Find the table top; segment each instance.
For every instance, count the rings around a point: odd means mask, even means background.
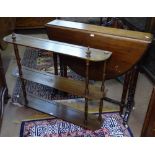
[[[135,31],[127,30],[122,29],[114,28],[107,27],[94,25],[81,23],[68,21],[63,20],[59,20],[58,19],[54,20],[46,24],[46,26],[58,26],[64,28],[68,28],[72,29],[81,30],[97,33],[103,34],[106,35],[114,35],[118,37],[125,37],[131,39],[135,39],[143,41],[150,42],[152,41],[152,35],[149,33]]]

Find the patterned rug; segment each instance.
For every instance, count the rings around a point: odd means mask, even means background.
[[[130,129],[129,128],[125,128],[123,124],[121,123],[123,122],[121,117],[120,117],[119,113],[105,113],[101,116],[104,118],[104,122],[102,126],[99,130],[93,131],[84,129],[81,127],[71,123],[64,121],[60,119],[52,118],[35,120],[25,121],[22,122],[20,132],[20,137],[133,137],[133,135]]]
[[[69,106],[78,110],[84,111],[84,99],[74,95],[70,94],[64,95],[64,92],[58,90],[56,94],[55,91],[56,90],[52,88],[44,85],[29,81],[27,81],[26,84],[26,90],[28,94],[32,94],[33,96],[37,96],[44,99],[49,100],[53,102],[60,103]],[[48,52],[47,52],[40,50],[35,49],[27,48],[24,54],[22,61],[22,65],[27,67],[43,71],[53,74],[54,73],[53,60],[52,55]],[[23,103],[22,100],[22,94],[21,87],[19,79],[17,79],[17,81],[13,91],[12,100],[12,101],[14,104]],[[98,105],[95,103],[99,101],[95,101],[91,100],[89,104],[89,110],[88,108],[89,113],[97,113],[98,111]],[[68,77],[80,80],[83,80],[83,78],[68,68],[67,73],[68,71]],[[119,107],[117,106],[111,108],[110,106],[105,104],[103,108],[104,112],[115,111],[119,111]],[[13,70],[13,75],[15,75],[16,69]],[[92,84],[95,81],[91,81]]]

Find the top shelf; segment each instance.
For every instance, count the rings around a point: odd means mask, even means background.
[[[111,57],[112,52],[107,51],[98,49],[90,48],[89,49],[90,53],[91,51],[90,57],[87,56],[88,48],[81,46],[74,45],[70,44],[63,43],[55,41],[53,41],[45,39],[38,38],[29,36],[17,34],[14,34],[15,39],[12,39],[12,35],[7,35],[9,36],[4,37],[4,41],[8,43],[24,46],[33,48],[40,49],[53,52],[54,53],[66,55],[83,59],[96,62],[100,61],[104,61]]]

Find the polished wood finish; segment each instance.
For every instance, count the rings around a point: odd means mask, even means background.
[[[28,102],[27,95],[25,87],[25,83],[24,79],[35,82],[47,85],[56,89],[75,95],[81,96],[85,98],[85,111],[83,114],[83,122],[86,128],[87,126],[89,121],[88,120],[88,100],[91,99],[100,99],[99,117],[100,125],[101,128],[102,119],[101,115],[102,113],[102,109],[101,109],[103,105],[103,97],[105,96],[104,92],[105,68],[105,62],[110,58],[111,54],[111,52],[92,48],[87,48],[79,46],[77,46],[55,42],[44,39],[40,39],[32,37],[30,37],[22,35],[18,35],[13,33],[13,34],[5,37],[4,40],[9,43],[13,44],[19,73],[18,74],[21,81],[22,89],[25,103],[26,107],[29,103]],[[40,72],[26,68],[24,71],[24,67],[22,67],[18,49],[17,45],[25,46],[38,49],[41,49],[45,51],[49,51],[59,55],[61,59],[61,57],[72,58],[76,60],[77,59],[81,60],[86,63],[85,66],[86,70],[85,71],[85,82],[74,80],[69,79],[66,77],[61,77],[56,75],[52,75],[48,76]],[[103,77],[102,84],[101,88],[97,88],[95,85],[89,84],[90,61],[91,62],[96,63],[100,62],[104,63],[103,71],[101,70],[103,74]],[[63,116],[61,111],[57,111],[53,113],[53,115],[58,116]],[[61,106],[60,108],[65,111],[65,107]],[[62,65],[60,66],[64,66],[63,63],[65,61],[61,61]],[[96,127],[91,122],[90,120],[91,126],[92,126]],[[63,72],[62,76],[66,75]],[[75,114],[79,117],[80,114]],[[70,51],[73,51],[74,53],[70,53]],[[66,119],[69,116],[65,116]],[[65,62],[65,64],[67,64],[68,65],[69,64]],[[74,113],[71,115],[75,115]],[[58,108],[60,107],[55,107]]]
[[[114,78],[121,75],[125,73],[129,70],[141,59],[148,47],[152,40],[152,35],[148,33],[145,33],[125,30],[113,28],[109,28],[105,27],[79,23],[59,20],[55,20],[45,25],[47,29],[49,39],[59,41],[90,47],[106,50],[112,52],[112,56],[107,65],[106,79],[109,79]],[[69,67],[81,75],[84,76],[84,72],[85,68],[80,67],[76,65],[82,63],[78,60],[70,59],[66,58],[66,61],[64,57],[64,61],[68,63]],[[100,71],[102,65],[98,64],[96,66],[92,64],[91,67],[91,71],[92,75],[89,75],[93,78],[91,79],[101,80],[102,74],[102,72],[98,72],[97,67]]]
[[[46,24],[46,27],[54,27],[55,25],[55,29],[57,27],[63,28],[61,29],[65,28],[80,30],[92,32],[104,34],[118,36],[127,38],[136,39],[144,41],[150,41],[151,34],[147,33],[143,33],[134,31],[119,29],[112,28],[108,27],[105,27],[94,25],[81,23],[68,21],[61,20],[55,19],[57,20],[53,20],[53,21]],[[149,37],[146,37],[147,36]]]
[[[98,49],[90,48],[91,54],[91,55],[88,59],[86,52],[87,52],[87,48],[81,46],[77,46],[69,44],[66,44],[55,41],[51,41],[46,39],[42,39],[34,37],[23,35],[18,34],[14,34],[16,38],[15,40],[12,39],[12,35],[11,35],[4,37],[4,41],[8,42],[9,43],[18,45],[25,46],[33,48],[40,49],[48,51],[59,54],[64,55],[70,56],[71,59],[73,57],[82,59],[96,62],[101,61],[107,60],[111,55],[112,54],[111,52]],[[71,52],[72,51],[74,52]]]
[[[155,19],[154,17],[150,17],[134,18],[123,18],[125,17],[118,18],[113,18],[112,16],[111,21],[113,21],[115,19],[117,23],[121,22],[122,28],[125,27],[125,28],[130,30],[141,31],[148,32],[154,34],[155,30]],[[154,53],[155,47],[154,39],[153,41],[150,48],[147,50],[147,54],[145,56],[142,60],[141,66],[140,67],[142,72],[146,73],[149,79],[153,81],[154,84],[155,82],[155,57]],[[112,26],[114,25],[109,25]]]
[[[125,73],[126,74],[123,87],[123,91],[121,101],[117,101],[106,96],[104,100],[120,105],[120,113],[122,117],[123,115],[124,124],[126,124],[129,118],[129,116],[134,105],[134,95],[136,87],[136,80],[138,77],[138,72],[135,68],[138,63],[141,59],[147,50],[149,45],[152,41],[152,35],[148,33],[144,33],[140,32],[125,30],[113,28],[109,28],[101,26],[97,26],[86,24],[71,22],[59,20],[55,20],[45,25],[47,29],[49,39],[80,45],[92,47],[100,49],[108,50],[112,52],[112,55],[110,59],[107,63],[106,74],[106,79],[109,79],[117,77]],[[63,61],[70,62],[69,67],[73,70],[79,74],[83,76],[84,68],[77,65],[81,63],[80,61],[76,61],[73,59],[68,58],[64,58]],[[101,80],[102,72],[98,71],[104,65],[98,64],[91,65],[91,77],[97,80]],[[84,62],[83,64],[82,66],[84,66]]]
[[[67,106],[63,105],[62,104],[47,100],[39,98],[36,98],[36,97],[29,94],[28,95],[28,101],[29,101],[27,106],[36,110],[38,110],[42,112],[46,113],[53,116],[53,115],[64,120],[66,120],[72,123],[76,124],[80,126],[94,131],[95,130],[100,129],[102,125],[102,120],[100,123],[97,119],[97,115],[89,114],[88,113],[87,126],[84,121],[85,117],[84,116],[84,112],[79,111]]]
[[[155,137],[155,88],[154,86],[152,93],[150,100],[150,101],[146,115],[145,120],[144,122],[143,127],[141,134],[142,137]]]
[[[40,28],[44,28],[44,25],[48,22],[49,22],[53,20],[57,18],[53,17],[17,17],[16,20],[16,29],[27,29]]]
[[[33,69],[26,67],[23,66],[22,68],[23,76],[24,79],[38,83],[54,88],[76,95],[83,97],[85,97],[85,82],[83,81],[68,79],[64,77],[59,76],[44,72]],[[87,98],[90,99],[98,99],[102,98],[103,94],[100,90],[101,88],[93,84],[89,84],[89,94],[87,94]],[[16,76],[19,77],[18,71],[17,73],[16,71]]]

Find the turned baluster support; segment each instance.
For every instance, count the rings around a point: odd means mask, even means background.
[[[84,123],[87,124],[88,118],[88,98],[87,97],[89,93],[89,68],[90,62],[89,64],[89,59],[91,56],[91,51],[89,50],[89,46],[88,49],[86,53],[86,55],[88,59],[86,61],[86,71],[85,76],[86,74],[85,83],[85,111],[84,116],[85,118]]]
[[[29,104],[28,103],[26,91],[25,81],[23,77],[22,69],[21,60],[19,53],[18,46],[15,44],[13,44],[14,48],[14,51],[15,55],[18,68],[20,81],[21,81],[21,85],[23,93],[25,105]],[[17,41],[16,40],[16,37],[14,33],[12,35],[13,42]]]

